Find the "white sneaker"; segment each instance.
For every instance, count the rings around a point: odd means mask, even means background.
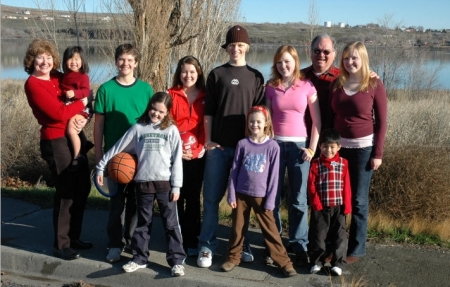
[[[106,260],[111,263],[114,262],[116,262],[120,260],[122,251],[120,248],[110,248],[106,257]]]
[[[199,252],[198,259],[197,258],[197,263],[199,267],[210,267],[212,264],[212,256],[210,252]]]
[[[321,270],[321,267],[317,265],[315,265],[311,267],[310,272],[311,274],[315,274]]]
[[[241,261],[249,263],[254,261],[254,257],[250,247],[249,245],[243,245],[243,248],[241,254]]]
[[[129,261],[128,263],[122,266],[122,268],[125,272],[130,273],[128,272],[133,272],[137,270],[142,268],[146,268],[147,264],[140,265],[132,261]]]
[[[331,268],[331,273],[335,275],[340,276],[342,275],[342,269],[336,266],[335,266]]]
[[[185,275],[184,271],[184,267],[181,265],[174,265],[171,270],[172,272],[172,276],[176,277],[183,276]]]

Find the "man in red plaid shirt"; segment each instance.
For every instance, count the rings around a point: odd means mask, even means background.
[[[346,266],[347,240],[345,215],[350,214],[352,209],[351,202],[351,191],[347,160],[340,157],[338,152],[341,148],[340,141],[341,137],[335,129],[327,129],[322,132],[319,140],[320,156],[312,161],[308,179],[308,193],[312,209],[310,218],[309,241],[308,247],[311,266],[310,272],[313,274],[319,272],[323,266],[324,262],[323,256],[326,249],[326,239],[331,240],[330,245],[330,251],[333,255],[331,259],[331,272],[339,277]]]

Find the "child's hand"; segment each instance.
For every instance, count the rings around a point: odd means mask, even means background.
[[[224,149],[221,145],[215,142],[209,142],[207,145],[206,150],[212,150],[216,148],[217,148],[223,151]]]
[[[97,175],[96,178],[97,179],[97,183],[101,186],[103,186],[104,182],[103,184],[103,175]]]
[[[237,203],[235,202],[229,202],[230,207],[233,209],[237,208]]]
[[[74,97],[75,95],[73,90],[70,90],[66,92],[66,97],[69,98],[69,99]]]
[[[186,150],[184,150],[182,155],[182,159],[185,160],[192,160],[193,158],[192,150],[190,149]]]
[[[178,193],[172,193],[171,196],[171,201],[173,202],[178,200],[180,196],[180,194]]]
[[[198,153],[198,157],[199,159],[203,157],[205,153],[206,150],[204,146],[201,151]]]
[[[305,161],[309,162],[313,159],[314,153],[311,152],[313,151],[308,148],[306,148],[300,147],[300,148],[303,152],[302,159]]]
[[[371,168],[374,170],[378,170],[378,169],[382,163],[382,159],[371,158]]]

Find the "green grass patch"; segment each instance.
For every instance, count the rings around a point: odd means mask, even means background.
[[[403,244],[403,243],[412,244],[443,247],[446,248],[450,248],[450,242],[443,241],[438,236],[423,233],[417,234],[413,234],[410,229],[404,228],[393,228],[395,229],[377,230],[368,229],[368,238],[375,241],[379,242],[384,241],[392,241]]]
[[[3,196],[18,199],[38,205],[43,208],[53,208],[53,197],[55,192],[55,188],[41,187],[33,187],[13,188],[3,187],[1,191]],[[86,208],[91,209],[108,210],[109,206],[109,199],[103,196],[95,189],[91,189],[87,202]]]

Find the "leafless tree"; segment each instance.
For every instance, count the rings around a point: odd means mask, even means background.
[[[406,43],[403,43],[403,34],[394,28],[402,26],[401,24],[394,21],[394,14],[385,14],[379,21],[380,26],[383,30],[382,37],[377,40],[381,45],[381,47],[376,47],[375,53],[370,56],[370,64],[372,69],[378,73],[385,86],[388,91],[392,90],[400,85],[407,68],[407,59],[410,58],[409,50],[401,47]]]
[[[78,23],[78,14],[83,10],[81,9],[85,7],[85,0],[64,0],[64,3],[67,9],[73,17],[75,26],[75,30],[77,41],[77,45],[80,46],[80,33]]]
[[[39,1],[37,0],[33,0],[34,5],[35,5],[40,13],[39,18],[32,18],[31,30],[34,38],[49,38],[58,46],[59,35],[56,32],[56,9],[57,4],[55,0],[43,0]]]
[[[316,36],[315,33],[315,29],[318,24],[318,10],[316,9],[316,5],[315,0],[311,0],[309,6],[308,14],[309,34],[309,42],[312,42],[313,38]]]
[[[380,20],[380,26],[383,30],[382,36],[376,41],[381,44],[370,51],[370,64],[372,69],[377,72],[383,82],[390,97],[395,98],[397,90],[402,90],[408,94],[410,99],[416,100],[435,89],[439,88],[437,76],[442,67],[440,64],[432,67],[424,67],[424,63],[426,55],[429,51],[414,46],[415,42],[414,37],[411,33],[402,32],[400,28],[402,24],[394,21],[393,14],[386,14]]]
[[[206,70],[214,65],[220,50],[219,40],[221,35],[226,33],[227,27],[237,19],[237,14],[240,4],[240,0],[150,0],[146,1],[140,0],[103,0],[103,7],[111,16],[110,31],[106,31],[105,38],[109,40],[109,47],[107,52],[110,56],[115,46],[126,41],[134,43],[140,50],[142,57],[137,69],[137,76],[143,80],[151,83],[155,90],[163,90],[170,85],[170,72],[173,68],[173,61],[187,54],[197,56],[202,63]]]

